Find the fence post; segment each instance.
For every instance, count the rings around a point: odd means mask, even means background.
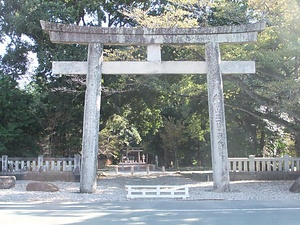
[[[7,172],[8,170],[8,156],[6,155],[2,155],[2,172]]]
[[[14,171],[18,172],[19,170],[19,161],[17,160],[15,160],[14,167]]]
[[[251,172],[255,172],[255,164],[254,155],[249,155],[249,171]]]
[[[62,164],[63,169],[62,167],[62,172],[68,171],[66,170],[66,166],[67,164],[65,160],[63,161],[62,162],[63,166]]]
[[[286,154],[285,154],[283,158],[284,158],[284,171],[287,172],[289,171],[289,162],[290,156]]]
[[[26,166],[26,171],[31,171],[30,161],[28,160],[27,159]]]
[[[80,174],[80,167],[81,169],[80,165],[81,161],[81,156],[79,154],[75,154],[74,157],[74,171],[73,169],[74,174]]]
[[[135,173],[134,172],[134,166],[131,166],[131,174]]]
[[[162,173],[165,173],[165,166],[162,166]]]
[[[61,161],[57,161],[57,171],[59,171],[60,173],[61,169]]]
[[[38,172],[43,172],[43,155],[39,155],[38,158]]]

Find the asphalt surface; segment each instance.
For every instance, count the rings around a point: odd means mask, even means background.
[[[164,200],[160,201],[154,200],[130,200],[122,202],[105,202],[83,203],[37,203],[0,203],[0,224],[27,225],[75,225],[79,224],[90,225],[94,224],[101,225],[140,225],[151,224],[155,225],[159,224],[168,225],[197,225],[201,224],[210,225],[271,225],[283,224],[290,225],[300,225],[300,201],[194,201],[172,200]]]

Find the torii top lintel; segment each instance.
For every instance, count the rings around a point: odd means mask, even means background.
[[[70,25],[43,21],[40,21],[43,30],[47,31],[49,33],[50,39],[53,43],[79,44],[100,43],[104,45],[139,45],[162,44],[168,45],[201,44],[212,42],[223,43],[243,43],[256,41],[258,32],[263,30],[266,27],[264,22],[234,26],[207,27],[191,28],[146,28],[142,27],[136,28],[113,28]]]

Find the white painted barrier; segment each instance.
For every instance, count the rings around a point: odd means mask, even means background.
[[[278,171],[291,172],[300,171],[300,158],[298,157],[292,157],[288,155],[284,155],[283,157],[256,157],[250,154],[249,158],[229,158],[229,167],[231,172],[255,172]]]
[[[2,168],[0,168],[0,171],[5,172],[16,172],[14,173],[29,171],[38,172],[36,171],[43,172],[65,172],[78,171],[79,174],[81,166],[81,156],[77,154],[72,158],[52,158],[44,157],[41,155],[36,158],[27,158],[13,157],[9,157],[3,154],[0,160],[2,164]]]
[[[188,187],[186,186],[181,186],[161,185],[126,185],[127,191],[128,191],[127,198],[180,198],[185,199],[189,197]]]

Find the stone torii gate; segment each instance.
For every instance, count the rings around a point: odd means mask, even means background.
[[[228,157],[223,90],[222,74],[232,74],[255,73],[255,62],[249,61],[221,61],[219,43],[244,43],[257,41],[258,32],[265,28],[265,24],[261,23],[233,26],[194,28],[118,28],[86,27],[41,21],[42,28],[49,33],[50,39],[53,43],[76,44],[88,45],[88,62],[53,62],[53,74],[86,74],[87,78],[85,98],[82,149],[82,163],[80,183],[80,192],[90,193],[95,191],[97,184],[96,170],[97,165],[98,140],[101,98],[101,74],[207,74],[210,128],[214,189],[218,191],[230,191],[229,178]],[[103,45],[126,45],[147,46],[147,61],[139,62],[103,62]],[[161,61],[160,45],[192,45],[205,44],[206,61]]]

